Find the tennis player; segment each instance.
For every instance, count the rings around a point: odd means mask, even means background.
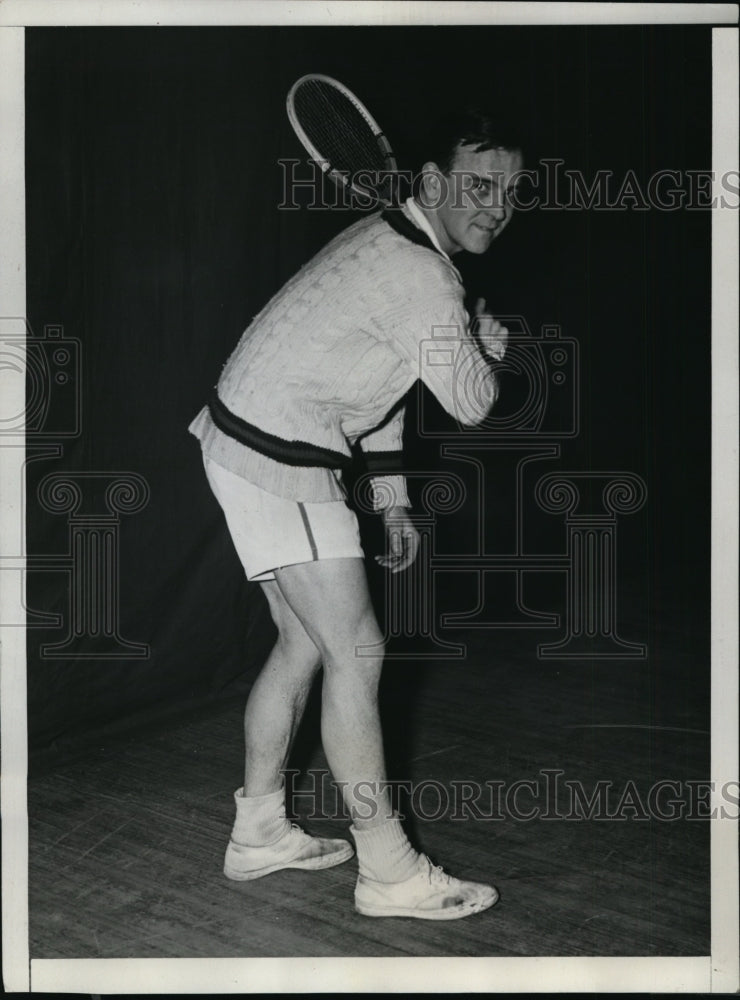
[[[499,391],[492,360],[503,356],[508,332],[478,303],[472,334],[461,279],[452,259],[461,250],[482,255],[507,226],[513,212],[507,194],[522,166],[521,152],[485,114],[467,112],[448,124],[424,166],[416,195],[401,206],[366,216],[336,237],[284,286],[250,324],[225,366],[213,396],[189,428],[200,439],[208,481],[220,504],[248,580],[260,583],[278,631],[277,641],[250,692],[246,708],[244,785],[235,792],[236,817],[225,857],[225,875],[247,881],[284,868],[324,869],[347,861],[354,853],[349,841],[312,837],[286,818],[283,770],[314,679],[323,665],[321,736],[329,767],[344,796],[359,862],[354,905],[361,915],[453,919],[483,911],[499,898],[493,886],[455,879],[412,847],[389,800],[378,708],[378,690],[383,658],[383,637],[371,605],[356,515],[348,505],[342,478],[354,442],[363,449],[373,480],[373,504],[386,523],[388,554],[376,557],[392,574],[407,570],[419,548],[402,471],[403,396],[421,378],[448,412],[468,427],[484,420]]]

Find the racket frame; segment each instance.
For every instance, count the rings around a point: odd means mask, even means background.
[[[353,185],[352,178],[342,171],[333,167],[312,142],[303,128],[296,113],[294,100],[296,91],[305,81],[320,81],[334,87],[351,102],[369,126],[386,162],[386,170],[390,173],[397,173],[398,167],[391,145],[379,125],[365,106],[349,88],[334,78],[324,74],[310,73],[301,77],[291,86],[286,99],[286,108],[289,120],[297,136],[313,160],[320,166],[321,170],[337,184],[347,187],[366,198],[371,195],[369,189]],[[389,199],[385,199],[375,192],[377,197],[387,206],[393,202]]]

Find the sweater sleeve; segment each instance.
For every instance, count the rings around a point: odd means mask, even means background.
[[[472,426],[481,423],[486,417],[498,396],[498,382],[491,361],[483,353],[469,331],[469,317],[463,305],[461,292],[454,291],[445,295],[438,291],[421,302],[411,300],[400,316],[396,342],[398,350],[448,413],[464,426]]]
[[[394,507],[410,507],[405,478],[402,473],[403,468],[402,455],[402,443],[405,407],[401,405],[388,421],[359,439],[359,443],[364,453],[368,470],[372,475],[372,498],[374,511],[378,512]]]

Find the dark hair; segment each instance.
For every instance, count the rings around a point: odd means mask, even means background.
[[[449,112],[440,117],[428,134],[424,149],[424,162],[433,161],[445,174],[450,170],[457,150],[461,146],[472,146],[475,153],[491,149],[501,149],[509,151],[522,151],[524,144],[523,134],[520,128],[500,115],[494,115],[475,108],[467,108],[463,110]]]

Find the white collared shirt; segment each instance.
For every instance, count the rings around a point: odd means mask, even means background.
[[[427,218],[411,196],[405,201],[405,206],[408,210],[417,226],[428,236],[438,251],[447,259],[451,261],[450,257],[442,248],[436,235]]]

